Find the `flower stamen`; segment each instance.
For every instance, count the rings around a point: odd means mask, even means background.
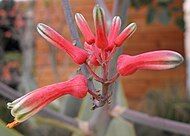
[[[12,122],[7,124],[6,127],[8,128],[12,128],[20,124],[21,123],[15,120]]]

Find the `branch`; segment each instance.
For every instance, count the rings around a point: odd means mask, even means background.
[[[115,117],[120,116],[124,119],[128,121],[130,121],[139,124],[147,126],[154,128],[163,130],[179,134],[188,135],[190,134],[190,125],[188,124],[175,121],[169,120],[170,119],[165,119],[158,117],[151,116],[147,114],[138,112],[133,110],[123,108],[119,106],[115,106],[111,112],[111,115]]]
[[[39,114],[46,117],[47,116],[49,118],[55,119],[61,121],[62,121],[68,125],[74,127],[79,128],[79,124],[78,121],[70,117],[63,115],[61,115],[57,113],[46,108],[42,110],[41,109],[41,113],[40,111]],[[0,95],[1,95],[11,100],[14,100],[21,96],[22,94],[15,90],[11,88],[5,84],[1,82],[0,83]]]

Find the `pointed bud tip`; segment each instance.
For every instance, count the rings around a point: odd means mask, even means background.
[[[175,59],[176,63],[175,62],[175,67],[176,67],[183,63],[184,59],[182,55],[176,52],[173,52],[175,56],[174,55]]]
[[[116,16],[112,19],[116,21],[121,21],[121,20],[120,16]]]
[[[75,14],[75,19],[78,20],[76,19],[81,18],[82,14],[78,13]]]
[[[101,8],[99,4],[96,4],[94,7],[94,9],[97,8]]]
[[[103,15],[104,15],[104,11],[98,4],[94,7],[93,12],[94,17],[98,15],[98,16]]]
[[[120,47],[127,38],[128,38],[136,31],[137,27],[136,23],[132,23],[128,25],[119,35],[115,40],[115,43],[117,47]]]
[[[95,43],[97,47],[101,49],[105,49],[108,43],[106,31],[106,27],[105,18],[104,10],[99,6],[97,5],[94,7],[93,14],[94,23],[96,35]]]
[[[42,23],[38,23],[37,26],[37,30],[39,34],[43,36],[45,32],[46,29],[49,28],[48,26]]]
[[[37,30],[40,29],[45,28],[43,27],[47,27],[48,26],[42,23],[38,23],[37,26]]]
[[[128,29],[129,28],[133,31],[134,31],[138,28],[137,27],[136,23],[132,23],[128,25]]]

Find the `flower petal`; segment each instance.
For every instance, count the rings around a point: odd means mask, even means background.
[[[144,53],[136,56],[122,55],[119,56],[117,63],[117,71],[118,71],[120,75],[125,76],[132,74],[138,70],[139,69],[143,69],[158,70],[162,70],[174,68],[181,64],[183,61],[183,57],[178,53],[173,51],[163,50],[161,51],[156,51]]]
[[[62,50],[66,51],[68,53],[75,63],[79,64],[83,64],[86,60],[88,57],[88,53],[84,50],[80,48],[75,46],[71,43],[65,39],[58,33],[50,27],[44,24],[40,23],[37,25],[37,29],[40,34],[48,41],[54,45]]]
[[[91,44],[95,42],[95,37],[90,28],[87,22],[83,16],[81,15],[83,14],[77,13],[75,15],[75,19],[78,26],[84,37],[86,42],[89,44]]]
[[[104,12],[102,8],[98,5],[97,4],[94,8],[93,13],[94,23],[95,27],[96,37],[95,42],[97,47],[101,49],[105,49],[107,47],[108,43],[107,37],[106,34],[105,22],[104,17]]]
[[[108,36],[109,47],[108,45],[107,50],[112,50],[114,48],[115,44],[114,42],[116,37],[117,37],[121,27],[121,18],[119,16],[115,16],[112,21],[112,23]]]
[[[117,47],[120,47],[126,39],[132,35],[135,31],[137,28],[136,23],[132,23],[128,25],[119,35],[115,40],[115,43]]]

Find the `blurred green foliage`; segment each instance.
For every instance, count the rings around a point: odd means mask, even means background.
[[[4,57],[5,58],[3,58],[6,63],[10,62],[11,61],[17,61],[21,62],[22,56],[20,52],[10,51],[12,52],[7,52]]]
[[[158,21],[164,25],[168,25],[170,23],[168,22],[174,21],[174,22],[180,29],[180,30],[184,31],[184,26],[183,13],[182,4],[179,5],[175,4],[178,2],[179,4],[179,1],[175,0],[132,0],[132,4],[137,10],[141,7],[143,6],[147,6],[148,10],[147,11],[146,22],[149,24],[153,23],[154,21]],[[182,1],[180,2],[182,3]]]

